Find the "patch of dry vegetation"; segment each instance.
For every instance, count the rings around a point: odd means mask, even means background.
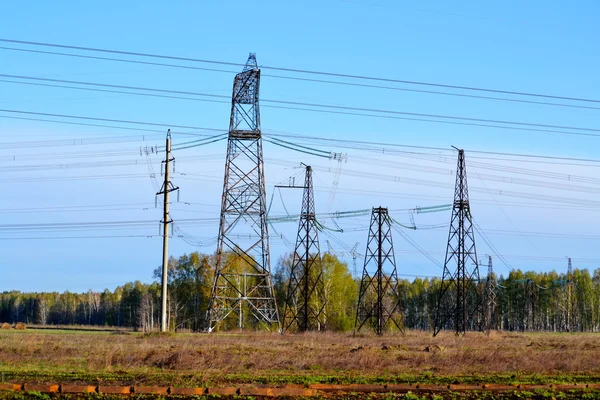
[[[16,322],[15,329],[20,330],[25,330],[27,329],[25,324],[21,322],[18,322],[17,324]]]
[[[470,333],[461,339],[448,332],[434,338],[427,332],[411,332],[404,336],[359,336],[331,333],[315,333],[283,336],[273,333],[144,335],[140,334],[115,335],[103,333],[57,333],[29,330],[24,332],[8,331],[0,336],[0,371],[34,371],[38,370],[149,374],[168,373],[172,376],[189,377],[217,382],[231,375],[254,377],[282,376],[291,377],[340,376],[353,380],[378,380],[402,376],[476,376],[502,374],[535,375],[558,375],[571,374],[600,375],[600,337],[596,334],[522,334],[494,332],[489,335]]]

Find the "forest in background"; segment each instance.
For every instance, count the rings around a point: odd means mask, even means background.
[[[572,279],[555,271],[542,273],[516,270],[497,278],[496,293],[497,308],[491,314],[491,329],[515,331],[600,331],[600,270],[574,269]],[[145,284],[139,281],[127,283],[112,291],[77,293],[25,293],[10,291],[0,293],[0,322],[46,325],[87,325],[125,327],[143,331],[157,330],[160,324],[160,268],[154,271],[155,283]],[[203,329],[214,273],[214,256],[195,252],[178,258],[171,257],[169,264],[169,302],[168,317],[170,329],[198,331]],[[326,301],[326,321],[323,329],[331,331],[349,331],[353,329],[360,281],[353,278],[346,264],[333,255],[326,252],[322,257],[322,262]],[[405,326],[409,329],[429,330],[433,328],[437,295],[440,287],[440,278],[417,278],[411,280],[399,279],[398,283],[405,319]],[[290,256],[279,260],[273,272],[275,293],[280,309],[285,302]],[[260,328],[249,324],[247,328]],[[486,278],[482,274],[483,286]]]

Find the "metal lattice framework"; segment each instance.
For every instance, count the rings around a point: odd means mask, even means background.
[[[380,335],[387,329],[394,327],[403,332],[404,328],[404,317],[398,285],[398,279],[391,232],[391,223],[387,208],[379,207],[372,209],[372,213],[363,271],[359,292],[358,304],[354,332],[358,332],[367,323],[376,333]]]
[[[324,310],[326,302],[324,290],[323,273],[321,261],[316,220],[315,205],[312,178],[312,170],[311,166],[306,166],[305,183],[303,187],[303,198],[295,249],[292,262],[283,317],[283,330],[311,331],[323,329],[325,320]]]
[[[270,267],[262,137],[260,125],[259,100],[260,70],[257,66],[255,55],[251,53],[242,72],[236,75],[234,81],[221,213],[216,256],[216,271],[207,316],[207,330],[210,332],[221,325],[227,328],[237,325],[240,329],[245,327],[245,320],[250,316],[257,322],[278,326],[279,322]]]
[[[488,256],[488,270],[484,292],[485,297],[484,306],[484,316],[485,320],[483,324],[486,330],[498,329],[497,300],[497,281],[493,269],[492,260],[492,256]]]
[[[524,320],[523,331],[534,331],[536,326],[536,307],[538,287],[532,279],[526,279],[524,285],[524,300],[525,298]]]
[[[441,284],[437,302],[434,336],[438,334],[440,330],[454,328],[456,335],[461,335],[470,330],[482,330],[482,301],[478,262],[476,250],[473,224],[469,201],[464,150],[458,149],[458,159],[455,192],[445,260]]]
[[[570,257],[567,257],[568,261],[568,266],[566,278],[564,280],[558,281],[562,287],[559,306],[561,311],[561,315],[560,330],[570,332],[576,328],[573,320],[574,314],[574,283],[572,261]]]
[[[569,256],[568,259],[567,281],[566,288],[566,309],[567,313],[566,324],[566,330],[570,332],[574,331],[576,325],[573,323],[574,309],[574,280],[572,262],[572,260]]]

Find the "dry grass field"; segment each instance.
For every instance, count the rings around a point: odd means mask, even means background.
[[[472,332],[461,338],[445,333],[435,338],[425,332],[411,332],[404,336],[375,336],[326,333],[282,336],[272,333],[177,334],[165,335],[133,333],[86,332],[29,329],[24,331],[0,330],[0,380],[4,382],[69,382],[177,385],[181,386],[222,385],[233,383],[273,384],[284,383],[499,383],[600,382],[600,334],[529,334],[496,332],[486,335]]]

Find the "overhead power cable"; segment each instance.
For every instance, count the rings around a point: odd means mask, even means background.
[[[129,120],[114,119],[94,117],[78,116],[53,113],[48,113],[25,111],[20,110],[0,109],[0,112],[12,113],[13,114],[32,115],[36,115],[50,117],[69,118],[73,119],[90,120],[99,121],[120,123],[138,125],[157,126],[165,128],[172,127],[177,128],[201,130],[208,130],[222,132],[222,129],[210,128],[205,128],[193,126],[168,124],[152,122],[144,122]]]
[[[394,151],[393,148],[402,148],[418,150],[429,150],[434,151],[455,152],[450,148],[426,146],[410,145],[386,142],[366,141],[320,137],[288,133],[268,133],[262,134],[269,137],[278,137],[309,140],[317,142],[322,142],[335,143],[341,146],[345,144],[352,144],[358,146],[352,147],[356,149],[376,151],[380,153],[389,153]],[[522,158],[536,158],[554,160],[563,160],[600,163],[600,159],[578,158],[518,153],[499,152],[470,149],[465,149],[466,152],[473,153]],[[365,145],[370,146],[381,146],[380,147],[369,149]],[[428,154],[426,153],[418,153],[421,154]]]
[[[135,238],[147,238],[162,237],[162,235],[154,235],[148,234],[150,235],[105,235],[85,236],[81,235],[71,236],[33,236],[26,237],[20,236],[0,237],[0,240],[48,240],[71,239],[96,239]]]
[[[353,148],[367,151],[388,152],[393,152],[395,148],[419,149],[437,151],[453,151],[450,149],[438,147],[406,145],[395,143],[386,143],[371,141],[361,141],[342,139],[332,139],[303,135],[291,134],[266,133],[263,137],[273,139],[281,137],[307,140],[318,142],[334,143],[340,147]],[[471,149],[467,149],[468,153],[473,153],[511,157],[523,159],[528,158],[550,160],[561,160],[577,162],[600,163],[600,159],[565,157],[534,154],[517,153],[495,152]],[[17,113],[24,115],[40,115],[61,118],[119,122],[131,124],[167,127],[180,126],[166,123],[162,124],[154,122],[138,121],[128,121],[113,119],[71,115],[33,112],[32,111],[10,110],[6,110],[6,112]],[[99,124],[95,124],[71,121],[53,120],[38,118],[24,117],[20,117],[12,115],[0,115],[0,118],[7,118],[27,120],[74,125],[90,126],[101,127],[111,129],[119,129],[158,133],[163,133],[165,130]],[[223,129],[204,127],[189,126],[189,128],[199,131],[211,131],[225,133]],[[207,136],[204,134],[172,131],[172,133],[178,134],[198,136]],[[386,146],[375,149],[367,146]],[[427,155],[428,153],[419,152],[415,154],[420,154]],[[522,160],[528,162],[534,162],[529,160]]]
[[[397,223],[393,223],[392,227],[401,237],[421,254],[431,261],[436,266],[442,267],[442,264],[437,260],[428,252],[419,245],[411,238],[404,232],[398,227]]]
[[[329,109],[323,109],[305,108],[289,106],[283,106],[270,104],[266,104],[262,107],[313,112],[342,115],[346,115],[367,117],[404,120],[433,123],[481,127],[499,129],[528,131],[535,132],[587,136],[594,136],[596,135],[554,130],[529,128],[522,128],[510,126],[493,125],[489,124],[473,123],[417,118],[403,117],[391,115],[379,114],[373,114],[344,111],[337,111]],[[166,98],[197,101],[228,104],[230,101],[211,99],[186,97],[170,95],[162,95],[150,93],[132,92],[91,88],[57,85],[33,83],[12,81],[0,80],[0,82],[6,82],[23,84],[41,86],[67,88],[72,89],[92,91],[106,92],[140,96]],[[151,131],[141,129],[129,128],[119,128],[141,131]],[[102,125],[84,124],[91,126],[100,126]],[[173,133],[183,133],[171,131]],[[47,121],[51,123],[56,121]]]
[[[539,105],[585,109],[600,109],[600,108],[580,105],[527,100],[477,95],[429,90],[411,89],[403,87],[387,86],[382,85],[364,84],[353,82],[339,81],[320,79],[296,77],[291,76],[267,74],[262,73],[262,76],[280,79],[331,84],[338,85],[370,88],[419,93],[450,96],[498,101]],[[198,67],[187,65],[172,64],[125,59],[102,57],[78,54],[73,54],[57,52],[15,48],[0,46],[0,49],[5,50],[72,57],[78,58],[89,59],[157,66],[224,73],[232,74],[236,74],[238,71]]]
[[[592,103],[600,103],[600,100],[568,96],[551,95],[547,94],[495,89],[458,85],[388,78],[362,75],[310,70],[294,68],[290,68],[261,65],[261,69],[273,70],[287,72],[343,78],[406,84],[462,90],[521,96],[535,97]],[[154,58],[217,65],[224,65],[234,67],[243,67],[245,64],[212,60],[147,53],[79,46],[43,42],[27,41],[4,38],[0,38],[0,42],[36,46],[95,52],[115,54],[147,58]]]
[[[293,145],[288,145],[269,139],[264,138],[263,140],[272,144],[285,148],[295,151],[314,156],[325,158],[330,158],[330,155],[326,155],[322,153],[318,152],[314,152],[306,150],[304,150],[298,146],[291,144]]]
[[[543,257],[539,256],[517,255],[505,255],[504,257],[507,259],[521,260],[536,261],[541,261],[564,262],[565,259],[564,256],[549,256]],[[578,258],[578,263],[592,263],[597,264],[600,260],[600,259],[596,258]],[[410,250],[394,250],[398,253],[405,254],[419,254],[419,252]],[[439,251],[431,251],[428,253],[444,256],[446,253]]]
[[[592,240],[596,240],[600,239],[600,235],[590,234],[566,233],[541,232],[537,231],[504,230],[502,229],[486,229],[486,235],[495,235],[516,237],[519,236],[525,236],[545,238],[568,239]],[[439,230],[447,230],[447,224],[443,226],[438,227],[430,229]]]
[[[103,128],[121,130],[127,130],[143,132],[148,132],[159,133],[164,134],[164,129],[158,129],[138,128],[123,126],[118,126],[99,124],[95,124],[79,122],[67,121],[55,120],[51,120],[39,118],[25,117],[21,117],[4,115],[0,115],[0,118],[23,120],[41,122],[42,122],[71,125],[84,126],[98,127]],[[206,136],[204,135],[192,132],[180,132],[171,130],[171,133],[174,134],[196,136]],[[207,130],[214,131],[218,131],[218,129],[212,128],[207,128]]]
[[[334,139],[293,134],[265,133],[264,137],[274,138],[281,137],[322,141],[333,143],[338,143],[342,147],[344,143],[360,145],[357,149],[366,150],[370,150],[364,145],[377,146],[385,146],[389,148],[407,148],[440,151],[452,151],[451,149],[438,147],[406,145],[395,143],[387,143],[371,141],[361,141],[342,139]],[[5,112],[16,113],[26,115],[38,115],[62,118],[93,120],[142,125],[168,127],[181,126],[167,123],[163,124],[154,122],[138,121],[128,121],[113,119],[60,114],[44,113],[16,110],[5,110]],[[553,160],[563,160],[581,162],[600,163],[600,159],[565,157],[533,154],[498,152],[487,151],[471,149],[465,149],[470,153],[474,153],[505,156],[509,157],[526,158],[535,158]],[[69,121],[52,120],[22,117],[0,115],[0,118],[10,118],[54,123],[100,127],[112,129],[120,129],[163,133],[163,130],[155,129],[149,129],[93,124]],[[226,133],[223,129],[204,127],[189,126],[190,129],[201,131],[212,131]],[[203,136],[205,135],[186,132],[171,132],[178,134]],[[376,151],[382,152],[381,148]]]
[[[515,197],[529,199],[542,200],[552,202],[558,202],[598,207],[600,202],[593,200],[547,195],[540,195],[531,193],[497,189],[489,190],[485,188],[475,187],[471,187],[471,192],[478,192],[487,194],[491,193],[502,196]],[[369,179],[373,179],[397,182],[400,182],[422,186],[445,188],[454,187],[451,183],[405,177],[379,173],[371,173],[360,170],[352,170],[346,169],[343,173],[347,175]],[[324,166],[314,165],[312,167],[314,171],[329,172],[329,168]],[[284,160],[277,161],[274,160],[271,162],[279,165],[293,165],[295,164]],[[594,191],[592,187],[589,191]]]
[[[512,271],[514,272],[515,270],[502,254],[501,254],[483,231],[476,222],[473,222],[473,227],[474,225],[475,230],[488,246],[490,249],[498,259],[500,259],[503,264]]]
[[[411,112],[396,110],[389,110],[361,107],[335,105],[281,100],[261,99],[262,103],[282,104],[290,106],[311,107],[307,108],[272,106],[271,107],[297,110],[372,117],[381,117],[390,118],[399,115],[406,117],[394,117],[394,118],[436,123],[448,123],[472,126],[477,126],[500,129],[510,129],[583,136],[600,136],[599,134],[593,134],[584,132],[600,132],[600,129],[524,122],[459,116]],[[229,103],[230,96],[195,92],[108,84],[89,82],[62,80],[56,79],[0,74],[0,76],[23,79],[70,83],[71,84],[117,88],[156,93],[164,93],[179,94],[207,97],[201,101],[224,103]],[[110,90],[110,92],[122,93],[132,95],[147,95],[147,93],[126,92]],[[87,88],[68,86],[70,87],[58,86],[71,89],[88,90]],[[175,97],[188,100],[199,100],[186,97]],[[557,131],[551,129],[560,129],[568,131]],[[9,81],[13,83],[22,83],[20,82]],[[326,110],[312,109],[321,108]]]
[[[271,138],[271,140],[275,140],[275,141],[283,143],[297,147],[303,148],[303,149],[318,153],[321,153],[329,157],[332,153],[329,151],[325,151],[318,149],[301,145],[299,144],[287,141],[277,138]]]
[[[182,150],[191,148],[198,147],[210,144],[226,139],[229,136],[225,133],[219,135],[215,135],[210,137],[193,141],[183,143],[179,143],[173,146],[173,150]]]
[[[7,142],[0,142],[0,149],[11,149],[32,148],[41,147],[45,148],[52,147],[76,147],[90,145],[97,145],[134,142],[146,141],[152,138],[157,138],[159,135],[134,135],[130,136],[95,137],[68,139],[41,140],[31,141]]]
[[[118,204],[90,205],[79,205],[67,206],[49,207],[19,208],[0,209],[0,214],[32,213],[53,213],[76,212],[87,212],[108,211],[131,210],[146,210],[154,207],[154,203],[120,203]]]
[[[182,95],[199,96],[213,98],[230,99],[230,96],[195,92],[175,90],[166,89],[150,88],[135,86],[110,84],[91,82],[67,80],[47,78],[27,76],[18,75],[0,74],[0,77],[8,78],[29,80],[80,85],[89,86],[132,90]],[[88,90],[90,88],[85,88],[73,86],[49,85],[47,86],[54,87],[72,89]],[[113,91],[108,91],[112,93],[139,95],[140,93],[133,92]],[[28,84],[28,82],[12,81],[0,80],[0,81],[10,83]],[[173,97],[176,98],[189,99],[185,97]]]
[[[153,93],[149,93],[109,89],[104,89],[84,87],[65,85],[51,84],[35,82],[25,82],[12,80],[0,79],[0,82],[7,83],[24,85],[46,87],[54,88],[69,89],[108,93],[123,94],[127,95],[151,97],[185,100],[198,101],[226,104],[230,102],[224,100],[207,99],[194,97],[186,97],[179,95],[169,95]],[[114,85],[108,85],[109,88]],[[142,90],[141,88],[136,90]]]
[[[565,180],[571,182],[581,182],[591,184],[600,184],[600,179],[596,178],[572,174],[552,172],[545,170],[536,170],[520,168],[498,164],[476,162],[472,161],[469,163],[474,167],[491,170],[497,172],[501,171],[506,173],[526,175],[558,180]],[[454,175],[455,169],[434,167],[429,165],[423,165],[412,162],[401,162],[393,161],[388,158],[367,157],[355,155],[351,155],[353,160],[357,160],[364,165],[373,165],[387,168],[398,167],[398,169],[409,170],[445,175]],[[595,191],[596,189],[583,186],[576,186],[546,182],[539,179],[531,179],[515,178],[511,176],[505,176],[482,174],[479,176],[489,180],[504,183],[555,188],[561,190],[568,190]],[[453,160],[446,156],[440,157],[433,155],[427,155],[423,154],[422,156],[406,155],[405,157],[428,161],[428,164],[432,161],[442,163],[452,163]]]

